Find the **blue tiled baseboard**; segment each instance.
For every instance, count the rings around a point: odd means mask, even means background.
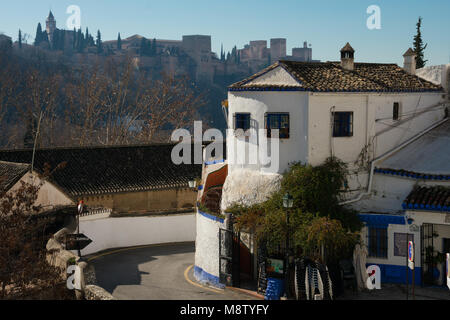
[[[220,281],[219,277],[210,274],[204,271],[202,268],[195,266],[194,269],[194,275],[195,279],[201,283],[206,285],[210,285],[218,288],[223,289],[225,288],[225,285],[221,284]]]

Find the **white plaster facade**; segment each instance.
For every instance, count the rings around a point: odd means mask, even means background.
[[[229,105],[228,122],[229,128],[234,128],[234,114],[239,113],[250,113],[252,129],[265,129],[264,115],[271,112],[290,113],[290,139],[280,139],[279,164],[278,174],[284,173],[292,162],[299,162],[315,165],[321,164],[329,157],[333,155],[347,163],[352,173],[348,180],[350,190],[355,194],[367,187],[369,173],[367,169],[363,170],[354,165],[366,147],[368,152],[364,160],[367,168],[370,161],[384,155],[444,118],[443,94],[438,92],[404,93],[319,93],[296,91],[230,91],[228,98]],[[246,151],[249,159],[259,152],[259,146],[251,148],[252,143],[230,134],[227,138],[227,152],[230,171],[228,176],[239,175],[242,169],[263,172],[263,166],[248,163],[238,165],[236,159],[244,155],[237,153],[236,144],[243,143],[247,144]],[[261,85],[281,85],[291,86],[302,85],[280,66],[273,70],[249,82],[244,86]],[[332,112],[353,112],[353,137],[332,137],[333,120]],[[393,103],[400,103],[400,119],[393,120]],[[350,192],[349,199],[354,196]]]

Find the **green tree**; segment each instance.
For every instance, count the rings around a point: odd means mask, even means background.
[[[426,63],[429,60],[424,60],[424,51],[427,47],[427,44],[424,45],[423,43],[421,30],[422,24],[422,19],[420,16],[416,25],[417,32],[415,36],[414,37],[414,41],[413,45],[414,47],[414,51],[416,54],[416,68],[419,69],[425,67]]]
[[[249,207],[238,205],[229,208],[225,211],[233,213],[236,218],[238,228],[246,229],[254,233],[259,241],[264,241],[270,252],[275,253],[280,247],[284,247],[287,234],[291,235],[289,242],[296,248],[295,252],[301,251],[305,255],[315,258],[322,258],[326,251],[325,260],[336,262],[336,259],[346,257],[351,253],[358,238],[358,233],[362,226],[361,222],[356,212],[341,205],[339,196],[343,190],[348,173],[346,165],[337,159],[331,158],[321,165],[315,167],[298,163],[291,165],[290,169],[283,175],[280,190],[272,195],[266,202]],[[283,206],[283,197],[287,192],[293,197],[294,205],[288,212]],[[287,217],[289,213],[289,224]]]

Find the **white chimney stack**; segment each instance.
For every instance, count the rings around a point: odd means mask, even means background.
[[[348,42],[347,43],[341,50],[341,67],[346,70],[353,71],[354,69],[354,55],[355,51]]]
[[[416,73],[416,55],[414,51],[410,48],[405,52],[404,56],[403,54],[404,60],[404,70],[410,74],[415,75]]]

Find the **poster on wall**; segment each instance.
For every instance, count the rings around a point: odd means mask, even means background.
[[[267,273],[273,273],[282,275],[284,272],[284,261],[279,259],[267,259],[267,268],[266,266]]]

